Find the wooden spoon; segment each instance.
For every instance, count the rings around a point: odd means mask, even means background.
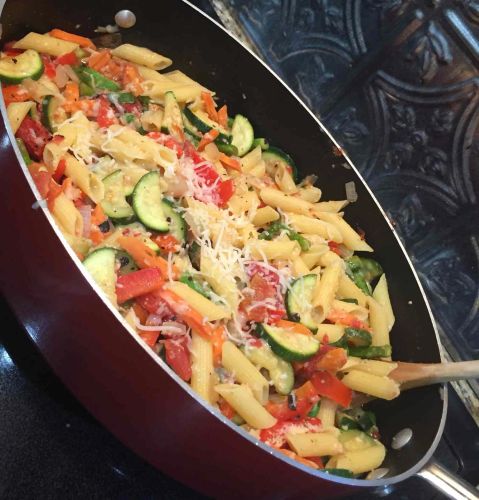
[[[460,380],[479,378],[479,359],[472,361],[425,364],[419,363],[397,362],[397,368],[390,372],[388,376],[400,384],[400,389],[403,390],[438,383]]]

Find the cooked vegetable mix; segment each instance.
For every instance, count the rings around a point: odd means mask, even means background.
[[[374,251],[343,217],[347,200],[326,202],[311,176],[299,183],[294,158],[262,137],[255,137],[255,124],[239,110],[231,110],[211,91],[178,70],[160,73],[152,69],[151,57],[171,62],[162,56],[128,44],[115,49],[98,48],[87,38],[55,29],[46,35],[32,33],[5,47],[0,59],[0,80],[9,118],[19,149],[39,193],[71,247],[113,307],[117,308],[136,335],[196,392],[245,431],[297,461],[324,472],[345,477],[360,477],[381,465],[385,453],[374,414],[355,405],[355,391],[389,399],[400,394],[397,385],[388,375],[393,368],[389,335],[394,319],[382,266],[364,254]]]

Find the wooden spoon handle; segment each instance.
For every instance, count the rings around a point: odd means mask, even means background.
[[[457,380],[479,378],[479,360],[470,361],[447,363],[427,364],[398,362],[398,367],[389,374],[389,377],[397,381],[401,386],[401,390],[427,385]]]

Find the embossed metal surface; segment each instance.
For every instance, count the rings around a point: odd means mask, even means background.
[[[389,214],[406,245],[425,287],[449,353],[455,358],[470,359],[479,358],[479,24],[479,0],[262,0],[224,0],[225,9],[234,15],[256,50],[324,121],[356,164]],[[479,383],[472,385],[479,396]]]

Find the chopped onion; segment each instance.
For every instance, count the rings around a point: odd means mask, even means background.
[[[90,237],[91,223],[91,207],[88,205],[83,205],[78,208],[83,220],[83,231],[82,236],[86,238]]]
[[[380,479],[384,477],[389,473],[389,469],[387,468],[378,468],[369,472],[365,479],[368,480],[375,480]]]
[[[94,31],[98,33],[109,33],[109,34],[118,32],[119,31],[119,27],[116,24],[114,25],[98,26]]]
[[[356,202],[358,198],[354,181],[351,181],[345,184],[346,196],[347,200],[352,203]]]
[[[65,72],[71,80],[78,83],[79,81],[79,79],[75,72],[73,71],[72,67],[68,65],[64,65],[63,67]]]
[[[413,435],[413,430],[409,428],[405,428],[400,431],[392,438],[391,447],[396,450],[398,450],[402,448],[409,443]]]
[[[54,81],[59,88],[64,88],[67,83],[69,79],[69,76],[66,70],[66,66],[64,65],[58,65],[56,69],[56,71]]]

